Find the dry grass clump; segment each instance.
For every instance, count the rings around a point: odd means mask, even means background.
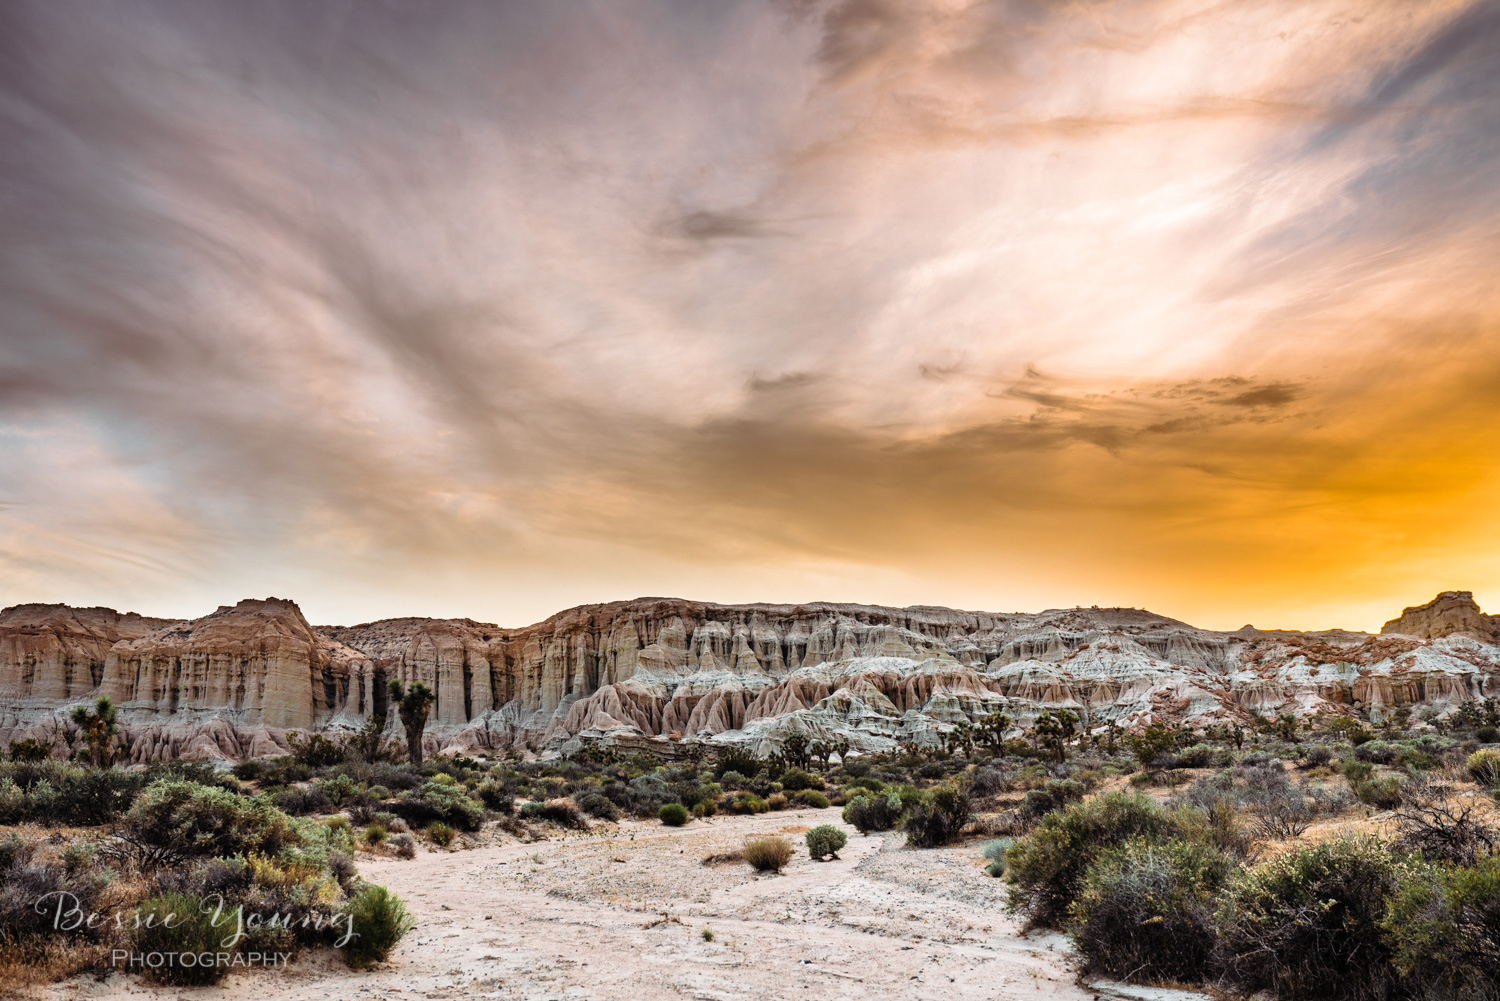
[[[758,871],[769,872],[780,872],[790,861],[794,853],[794,847],[788,840],[778,837],[767,837],[748,841],[743,850],[745,860]]]

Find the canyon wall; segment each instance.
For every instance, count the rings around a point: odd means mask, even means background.
[[[769,751],[793,730],[875,751],[905,740],[934,741],[951,723],[1001,709],[1023,724],[1045,708],[1072,707],[1094,727],[1111,721],[1129,728],[1157,720],[1245,720],[1253,713],[1367,711],[1377,717],[1401,705],[1446,712],[1464,700],[1500,694],[1500,630],[1466,592],[1446,592],[1426,605],[1407,609],[1376,636],[1357,632],[1209,631],[1138,609],[1065,609],[1029,614],[831,604],[729,606],[660,597],[577,607],[530,627],[511,629],[464,619],[395,619],[347,627],[313,627],[290,600],[247,600],[192,621],[153,620],[106,610],[27,605],[0,612],[0,742],[32,736],[66,745],[70,706],[104,693],[117,702],[136,762],[174,756],[233,759],[286,751],[289,732],[356,729],[369,714],[384,714],[387,680],[422,681],[437,694],[426,739],[429,751],[493,752],[520,745],[557,750],[587,739],[735,742]],[[394,717],[386,732],[400,738]]]

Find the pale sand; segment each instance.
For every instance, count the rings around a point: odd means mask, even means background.
[[[421,852],[413,861],[361,858],[361,874],[400,893],[420,922],[387,963],[364,973],[351,972],[333,953],[306,954],[289,969],[233,975],[218,987],[192,990],[157,987],[119,974],[104,982],[83,978],[49,988],[46,997],[111,999],[129,995],[246,1001],[382,998],[625,999],[1065,999],[1097,998],[1100,992],[1078,986],[1062,936],[1020,936],[1017,923],[1003,912],[1003,883],[983,874],[977,845],[921,851],[902,848],[899,835],[859,836],[853,829],[839,860],[819,863],[808,859],[800,830],[818,823],[840,823],[837,808],[696,821],[681,829],[629,821],[526,845],[496,834],[494,844],[464,851]],[[738,848],[748,835],[785,832],[799,852],[783,875],[758,875],[746,865],[703,866],[703,856]],[[701,938],[705,926],[714,930],[714,942]]]

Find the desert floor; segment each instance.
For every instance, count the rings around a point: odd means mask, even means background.
[[[504,999],[867,999],[1085,999],[1116,993],[1101,984],[1089,989],[1077,984],[1065,938],[1023,935],[1002,909],[1003,884],[982,872],[977,845],[921,851],[902,848],[900,835],[859,836],[854,830],[839,859],[820,863],[808,859],[801,833],[818,822],[840,824],[837,808],[698,820],[679,830],[633,821],[523,845],[501,834],[490,844],[468,850],[421,852],[414,861],[361,857],[361,874],[400,893],[420,923],[386,964],[362,973],[350,972],[334,954],[305,955],[288,969],[233,975],[217,987],[191,990],[150,985],[133,976],[76,979],[44,991],[49,999],[110,999],[131,996],[249,999],[499,998]],[[799,854],[782,875],[759,875],[743,864],[704,865],[704,857],[740,848],[747,836],[777,833],[795,841]],[[1124,989],[1118,996],[1191,999],[1183,992]]]

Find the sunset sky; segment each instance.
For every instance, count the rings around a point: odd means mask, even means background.
[[[1142,606],[1208,627],[1376,628],[1403,607],[1458,587],[1500,611],[1500,1],[740,2],[5,2],[0,16],[0,604],[49,600],[192,617],[247,596],[294,597],[315,623],[423,613],[524,625],[573,604],[659,594],[719,601],[853,601],[1022,611],[1079,604]]]

